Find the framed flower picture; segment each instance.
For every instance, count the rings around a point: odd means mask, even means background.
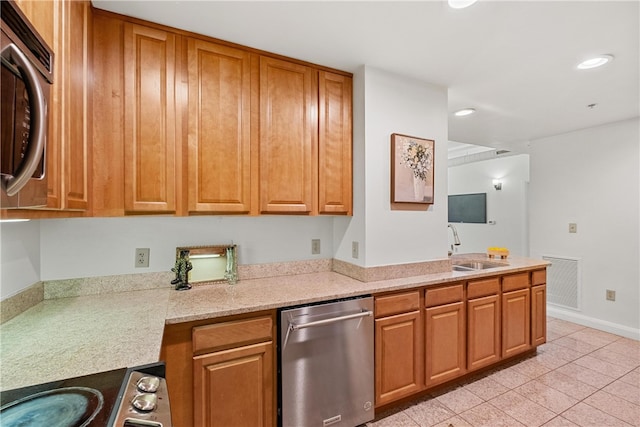
[[[430,205],[434,203],[434,157],[435,141],[421,138],[393,133],[391,137],[391,204],[411,204]]]

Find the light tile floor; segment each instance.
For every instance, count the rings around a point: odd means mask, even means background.
[[[528,426],[562,427],[581,426],[605,427],[624,426],[640,426],[640,342],[554,318],[548,317],[547,342],[538,348],[536,356],[481,374],[466,382],[432,394],[421,400],[379,416],[366,427],[397,427]]]

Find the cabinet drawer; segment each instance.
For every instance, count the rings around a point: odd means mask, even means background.
[[[531,282],[532,286],[544,284],[546,284],[546,269],[542,269],[544,270],[536,270],[532,272],[531,278]]]
[[[490,295],[494,295],[498,293],[500,289],[499,277],[487,279],[472,281],[468,282],[467,294],[467,298],[471,299]]]
[[[463,285],[461,284],[434,289],[426,289],[425,303],[426,307],[431,307],[462,301],[463,299]]]
[[[521,273],[505,276],[502,279],[502,291],[505,292],[521,289],[523,289],[529,286],[529,272],[524,272],[526,273]]]
[[[383,296],[375,298],[375,318],[417,310],[420,308],[420,294],[417,290],[415,291]]]
[[[273,319],[269,316],[251,319],[234,321],[202,326],[194,327],[192,333],[192,338],[193,352],[197,353],[205,351],[212,352],[227,348],[263,341],[272,340]]]

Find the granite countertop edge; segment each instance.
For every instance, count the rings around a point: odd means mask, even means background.
[[[310,273],[297,275],[245,280],[234,285],[220,284],[197,286],[187,292],[175,292],[170,295],[165,322],[167,325],[218,318],[337,299],[404,290],[420,287],[438,286],[443,284],[464,281],[502,274],[512,274],[538,268],[543,268],[549,265],[548,261],[519,257],[507,260],[508,265],[482,270],[464,272],[454,271],[368,282],[363,282],[335,272]],[[474,259],[471,255],[465,259]]]

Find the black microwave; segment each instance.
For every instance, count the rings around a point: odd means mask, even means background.
[[[13,0],[1,0],[1,74],[0,78],[1,92],[1,127],[0,178],[1,190],[0,208],[18,208],[43,206],[47,204],[46,147],[48,128],[48,113],[50,94],[50,87],[53,82],[53,51],[43,40]]]

